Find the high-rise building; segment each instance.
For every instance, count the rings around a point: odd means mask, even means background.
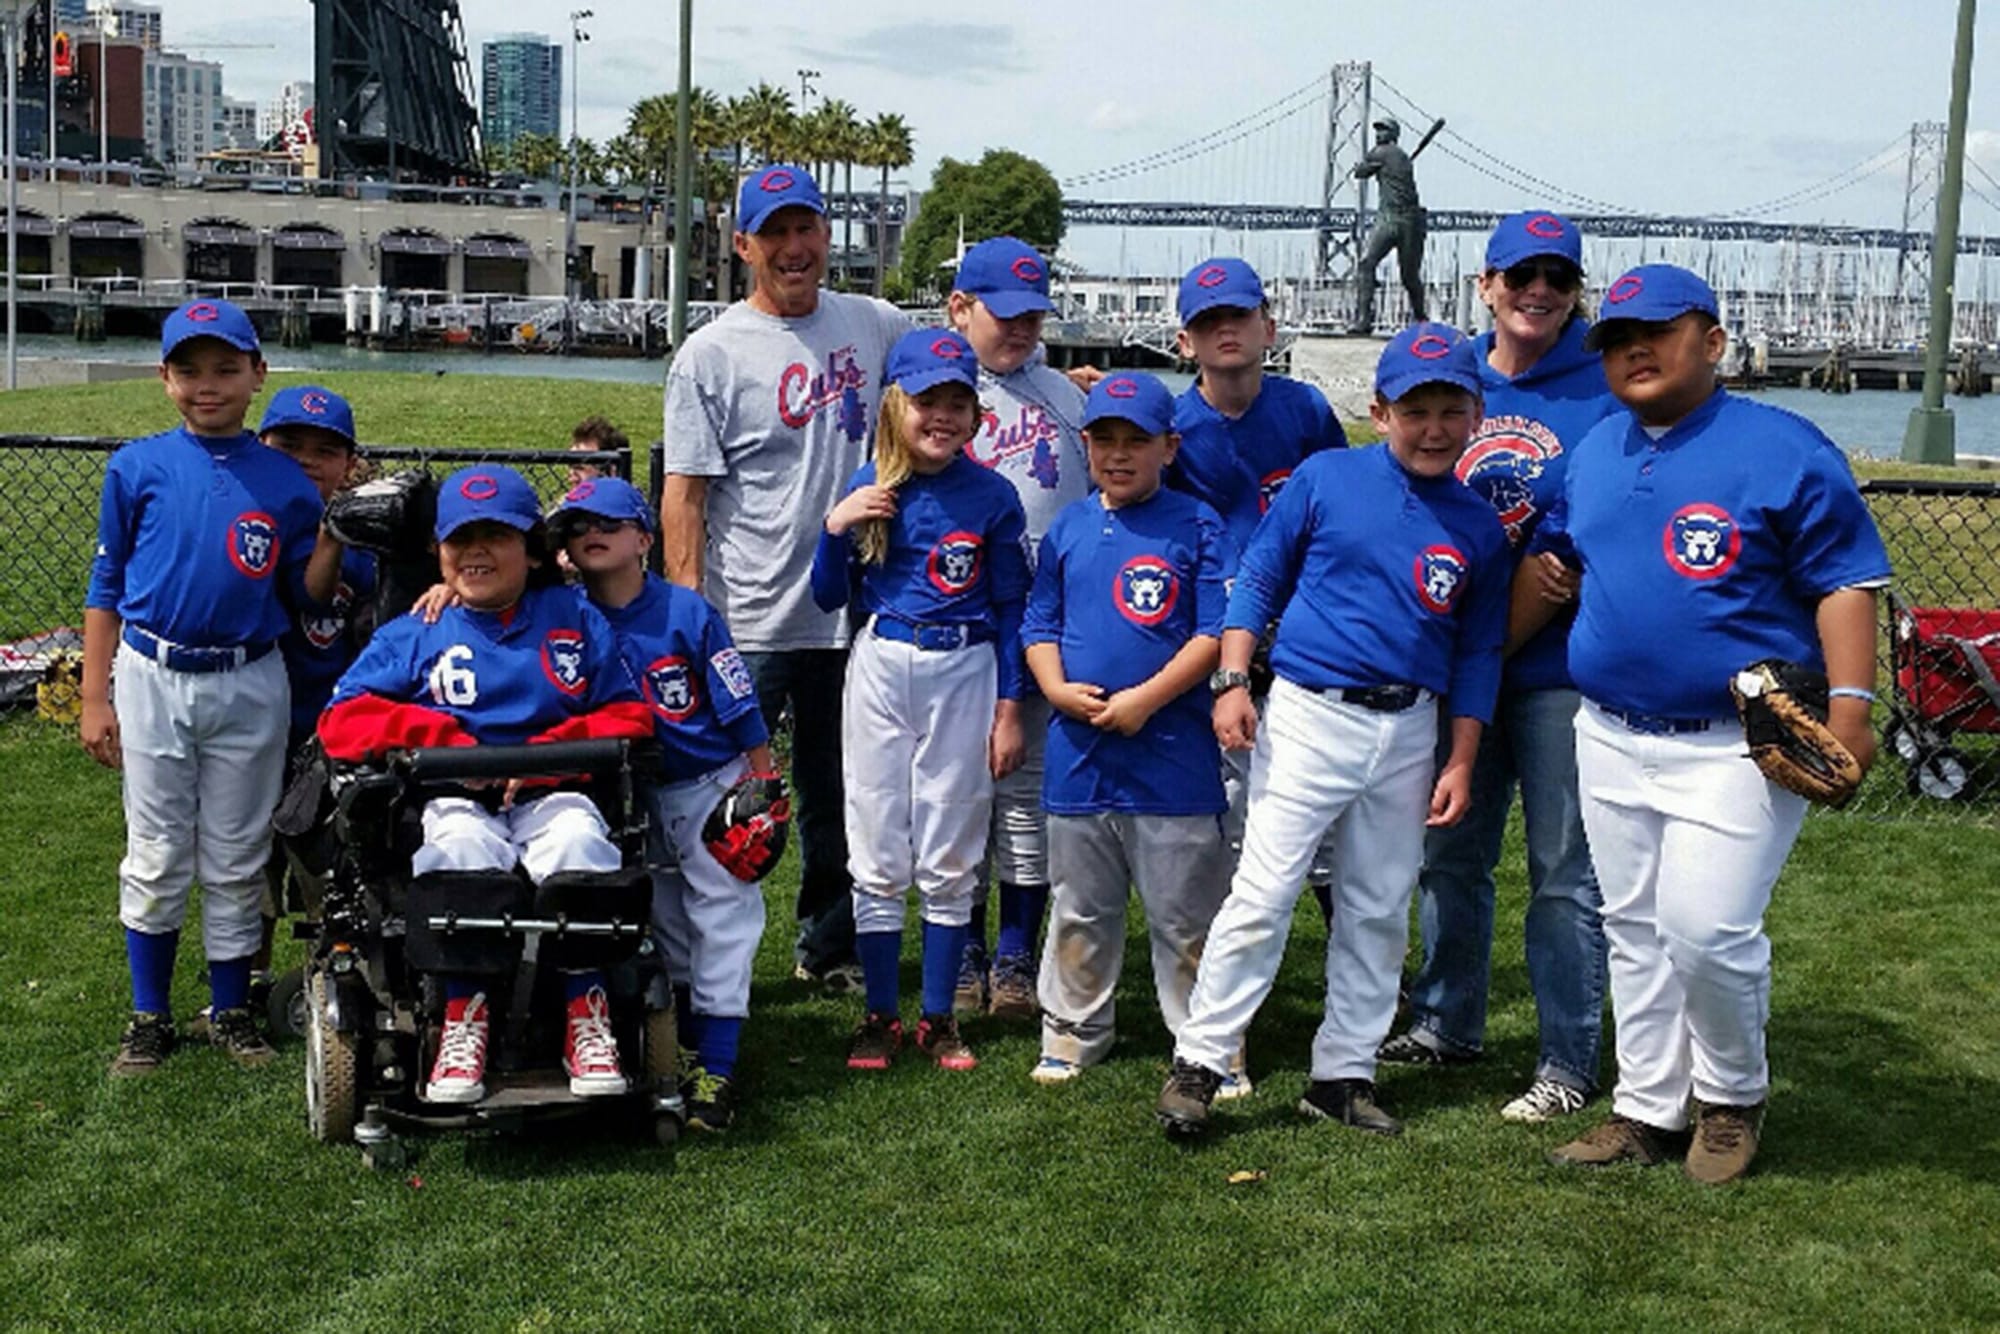
[[[262,141],[258,134],[259,108],[255,101],[224,96],[220,100],[218,117],[219,125],[218,141],[213,147],[219,149],[237,149],[250,150],[258,148]]]
[[[221,147],[223,106],[222,67],[216,62],[197,60],[177,52],[147,51],[145,64],[144,97],[147,153],[163,166],[193,167],[200,156]]]
[[[551,136],[560,136],[563,75],[561,49],[542,34],[518,33],[501,35],[482,45],[481,113],[483,142],[490,152],[504,151],[519,136],[530,133]]]
[[[276,97],[263,103],[259,110],[256,132],[261,142],[268,143],[302,118],[315,104],[314,83],[309,80],[287,82],[281,86]]]

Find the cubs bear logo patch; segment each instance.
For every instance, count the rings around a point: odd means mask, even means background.
[[[544,672],[548,680],[567,695],[576,696],[583,694],[589,685],[584,670],[584,641],[580,632],[572,629],[556,629],[548,632],[541,647],[541,659]]]
[[[1710,580],[1725,574],[1735,563],[1740,553],[1742,541],[1741,529],[1727,510],[1713,504],[1694,503],[1682,507],[1672,516],[1662,533],[1663,552],[1669,567],[1683,577],[1696,580]]]
[[[312,648],[323,651],[331,647],[340,639],[346,628],[355,598],[354,590],[346,580],[338,582],[330,604],[316,613],[301,611],[299,621],[301,635]]]
[[[247,512],[236,517],[230,524],[228,536],[228,554],[233,565],[241,574],[253,579],[262,579],[268,576],[276,564],[280,545],[277,523],[269,514],[261,512]]]
[[[667,655],[655,660],[647,666],[643,675],[642,685],[647,702],[660,716],[673,723],[683,722],[694,714],[700,703],[698,684],[687,660],[677,655]]]
[[[1267,513],[1276,502],[1280,493],[1292,474],[1293,468],[1284,467],[1265,474],[1259,481],[1258,511],[1260,515]]]
[[[1140,555],[1130,559],[1120,568],[1114,580],[1113,597],[1120,614],[1133,623],[1149,627],[1159,625],[1171,614],[1178,600],[1180,581],[1176,569],[1164,559],[1151,555]]]
[[[1434,613],[1447,614],[1453,610],[1469,575],[1469,563],[1461,551],[1447,545],[1434,545],[1424,549],[1415,559],[1413,571],[1417,594],[1422,605]]]
[[[979,534],[958,530],[946,534],[930,551],[927,563],[927,571],[930,582],[939,592],[949,595],[963,594],[976,583],[982,570],[983,539]]]

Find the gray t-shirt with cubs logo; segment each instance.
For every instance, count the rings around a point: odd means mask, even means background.
[[[818,611],[810,596],[809,571],[819,532],[844,483],[868,457],[888,350],[912,323],[893,306],[873,298],[822,291],[814,313],[801,318],[772,317],[740,301],[690,336],[667,376],[664,407],[665,472],[708,478],[705,596],[723,615],[739,647],[749,652],[845,647],[849,635],[846,616]]]

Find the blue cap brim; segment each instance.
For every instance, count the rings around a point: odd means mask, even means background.
[[[203,331],[185,335],[163,349],[162,360],[170,359],[175,352],[188,343],[202,339],[209,339],[222,342],[241,351],[261,356],[261,344],[257,340],[231,336],[221,332]]]
[[[1036,311],[1054,311],[1053,302],[1046,296],[1036,291],[1011,291],[971,293],[998,319],[1011,319]]]
[[[1598,320],[1587,329],[1584,336],[1583,344],[1585,351],[1596,352],[1601,350],[1607,330],[1614,326],[1624,324],[1639,324],[1662,325],[1669,324],[1688,313],[1698,311],[1709,315],[1711,319],[1717,318],[1714,313],[1695,303],[1688,303],[1669,313],[1634,315],[1622,314],[1616,317]]]
[[[1118,412],[1103,412],[1083,422],[1082,429],[1087,431],[1101,423],[1113,421],[1126,421],[1149,436],[1157,436],[1171,433],[1172,429],[1171,419],[1158,422],[1150,422],[1134,414]]]
[[[977,394],[977,378],[959,370],[940,367],[932,367],[896,377],[895,383],[906,394],[914,396],[942,383],[957,383]]]
[[[459,530],[474,523],[485,521],[497,522],[524,533],[529,531],[542,520],[537,516],[533,521],[512,513],[479,513],[458,518],[448,529],[441,524],[435,529],[436,540],[442,541],[448,539]]]
[[[1483,399],[1483,388],[1477,378],[1440,370],[1423,369],[1405,372],[1377,383],[1376,390],[1387,402],[1397,402],[1415,390],[1427,384],[1441,384],[1471,393],[1474,397]]]
[[[827,213],[826,206],[802,199],[788,199],[778,201],[771,206],[744,219],[739,219],[737,226],[740,231],[753,235],[758,233],[765,222],[778,212],[788,208],[801,208],[825,217]]]
[[[349,449],[358,449],[358,442],[348,433],[328,424],[324,419],[303,414],[282,413],[273,415],[268,413],[256,429],[259,435],[276,428],[296,425],[319,430],[335,436],[345,442]]]
[[[1238,291],[1217,290],[1204,292],[1180,306],[1179,315],[1183,325],[1189,324],[1200,315],[1214,309],[1232,309],[1253,312],[1260,311],[1264,304],[1263,300],[1246,300],[1252,294]]]

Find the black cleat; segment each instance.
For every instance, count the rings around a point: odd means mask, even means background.
[[[1168,1135],[1176,1137],[1195,1137],[1205,1132],[1209,1121],[1210,1107],[1225,1076],[1198,1064],[1175,1058],[1170,1074],[1156,1104],[1156,1116]]]
[[[1402,1134],[1403,1125],[1381,1108],[1375,1100],[1375,1088],[1371,1081],[1357,1079],[1313,1081],[1298,1105],[1300,1111],[1310,1117],[1333,1120],[1372,1133],[1392,1137]]]

